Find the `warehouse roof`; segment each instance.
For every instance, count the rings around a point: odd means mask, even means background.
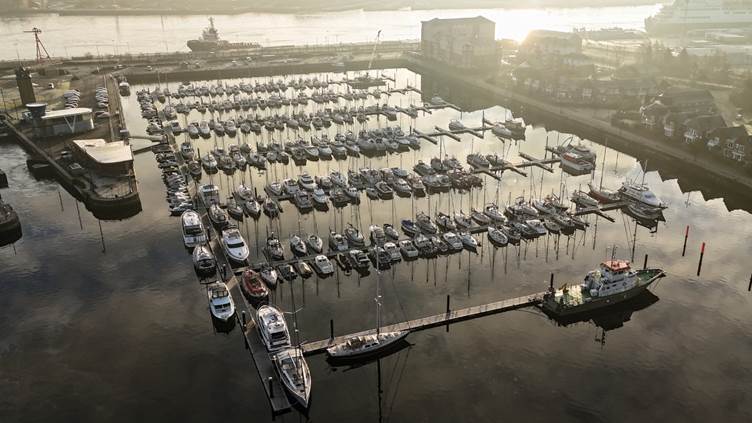
[[[92,159],[101,164],[109,164],[125,162],[134,160],[130,146],[121,141],[117,141],[108,143],[103,139],[89,139],[87,140],[74,140],[73,142],[77,147],[83,151]]]
[[[58,118],[63,118],[73,116],[77,116],[92,113],[92,109],[80,107],[81,108],[73,108],[57,110],[53,110],[47,111],[45,115],[41,118],[44,120]]]

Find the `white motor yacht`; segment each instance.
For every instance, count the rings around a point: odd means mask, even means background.
[[[407,259],[413,259],[419,257],[419,252],[411,240],[403,240],[399,242],[399,246],[401,254]]]
[[[204,275],[214,274],[216,270],[216,260],[210,248],[206,245],[197,245],[192,254],[194,268],[197,274]]]
[[[443,241],[447,243],[452,250],[457,251],[462,250],[463,246],[462,240],[453,232],[445,232],[442,236]]]
[[[220,195],[219,188],[215,185],[209,184],[199,186],[199,192],[206,206],[213,204],[220,204]]]
[[[181,216],[181,221],[184,243],[187,248],[192,248],[202,244],[206,243],[207,239],[201,219],[198,213],[192,210],[186,210]]]
[[[303,173],[298,179],[298,183],[300,187],[308,191],[313,191],[317,186],[313,178],[307,173]]]
[[[227,321],[235,315],[235,306],[227,286],[222,282],[217,281],[207,286],[207,292],[211,313],[213,317],[223,321]]]
[[[264,344],[269,352],[279,351],[290,347],[290,337],[287,325],[282,312],[278,309],[272,306],[264,305],[258,308],[256,316],[256,323],[259,333]]]
[[[328,275],[334,273],[334,267],[330,260],[329,260],[327,256],[323,255],[319,255],[314,258],[313,265],[317,272],[322,275]]]
[[[383,248],[390,257],[392,262],[396,262],[401,261],[401,253],[399,248],[396,243],[390,241],[383,244]]]
[[[618,191],[623,198],[641,203],[656,208],[665,208],[665,207],[654,193],[644,184],[624,183]]]
[[[222,231],[222,235],[221,242],[223,249],[230,259],[237,262],[243,262],[249,257],[249,249],[245,241],[240,232],[237,228],[231,228]]]

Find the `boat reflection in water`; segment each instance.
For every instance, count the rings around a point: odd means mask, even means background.
[[[559,316],[546,312],[546,309],[541,308],[551,320],[555,321],[560,326],[567,326],[583,322],[591,322],[605,332],[620,328],[627,322],[631,320],[632,314],[637,311],[643,310],[658,302],[659,297],[647,290],[646,290],[631,299],[609,306],[591,311],[567,316]],[[605,343],[605,337],[602,337],[600,341]]]
[[[4,246],[12,244],[22,238],[22,230],[20,225],[17,227],[5,232],[0,233],[0,247],[4,247]]]

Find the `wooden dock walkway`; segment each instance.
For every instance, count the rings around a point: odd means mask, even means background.
[[[574,213],[575,216],[579,216],[591,214],[596,214],[602,217],[611,222],[615,222],[614,218],[606,214],[604,212],[623,208],[628,205],[628,201],[619,201],[612,203],[598,206],[578,208]]]
[[[450,108],[460,112],[462,112],[461,108],[453,104],[448,102],[436,103],[432,103],[428,102],[430,103],[424,103],[424,107],[430,110],[448,108]]]
[[[484,173],[496,179],[500,179],[504,171],[510,170],[523,176],[527,176],[527,173],[521,170],[521,168],[532,167],[538,167],[547,171],[553,174],[553,168],[549,165],[551,164],[560,162],[560,158],[538,159],[523,152],[517,153],[526,161],[514,163],[504,160],[502,165],[483,167],[478,167],[471,164],[471,173]]]
[[[544,292],[529,295],[456,310],[450,310],[444,313],[385,326],[380,328],[381,332],[398,331],[404,331],[414,332],[467,320],[473,319],[485,316],[537,305],[542,301]],[[305,354],[310,355],[321,353],[331,346],[345,341],[351,337],[364,335],[375,334],[375,329],[355,333],[303,344],[301,348]]]
[[[203,223],[209,234],[210,240],[208,244],[216,258],[219,277],[226,283],[236,307],[236,314],[246,346],[250,350],[253,362],[265,391],[274,414],[290,410],[290,404],[285,392],[285,389],[274,367],[271,356],[267,351],[255,329],[253,318],[255,311],[247,301],[240,288],[238,277],[247,268],[234,266],[227,257],[219,242],[219,235],[209,220],[204,203],[200,196],[196,196],[198,205],[198,210],[202,217]]]
[[[271,357],[259,337],[253,318],[255,314],[252,307],[247,303],[242,293],[238,283],[236,275],[233,274],[231,278],[227,283],[229,289],[236,306],[237,319],[241,327],[241,331],[247,346],[251,353],[253,362],[265,391],[270,404],[274,413],[280,413],[290,409],[290,403],[288,399],[283,385],[274,367]],[[246,324],[243,326],[243,316],[246,315]]]

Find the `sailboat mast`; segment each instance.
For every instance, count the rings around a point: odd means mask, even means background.
[[[378,244],[375,248],[376,262],[377,281],[376,282],[376,299],[375,297],[376,305],[376,335],[378,340],[380,332],[380,306],[381,308],[380,299],[380,287],[381,273],[379,269],[379,255]]]

